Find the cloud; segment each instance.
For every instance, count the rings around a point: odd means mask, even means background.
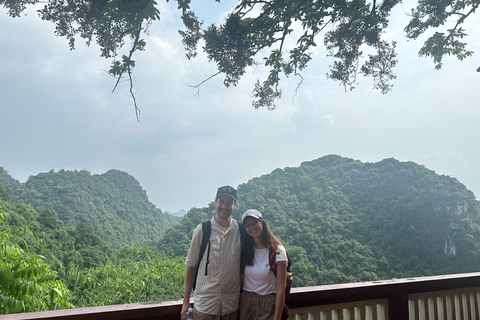
[[[335,125],[334,120],[334,116],[330,114],[327,114],[323,116],[323,119],[327,121],[331,126],[334,126]]]
[[[465,158],[463,152],[459,151],[455,151],[448,153],[436,151],[431,151],[431,152],[419,154],[417,157],[421,163],[425,163],[427,167],[443,168],[460,167],[464,166],[469,162]]]
[[[79,40],[76,51],[69,51],[66,39],[53,36],[53,25],[37,18],[35,14],[17,19],[10,18],[0,10],[0,64],[0,164],[17,179],[24,180],[30,175],[55,169],[85,169],[93,173],[102,173],[110,169],[124,170],[137,178],[152,200],[160,209],[173,211],[206,205],[212,200],[217,187],[224,184],[237,185],[278,168],[293,166],[332,153],[364,161],[375,161],[391,157],[406,161],[416,161],[440,173],[454,176],[480,195],[480,172],[475,166],[480,160],[480,152],[475,143],[480,134],[479,123],[477,62],[473,58],[460,62],[450,58],[440,72],[435,71],[430,60],[418,58],[418,43],[406,42],[399,47],[399,65],[393,91],[385,96],[372,89],[371,79],[360,79],[357,89],[348,93],[335,82],[326,79],[325,75],[331,62],[320,45],[314,53],[314,58],[302,74],[304,81],[294,96],[299,79],[295,77],[282,79],[281,87],[283,95],[275,111],[251,108],[253,83],[268,77],[265,68],[250,68],[236,87],[224,88],[222,76],[215,77],[201,86],[198,92],[188,85],[199,83],[217,70],[202,52],[194,60],[187,60],[177,30],[182,27],[176,2],[161,2],[161,20],[153,24],[148,35],[146,51],[135,54],[134,86],[141,111],[140,124],[136,120],[127,82],[122,82],[115,92],[111,93],[115,80],[106,73],[111,60],[100,58],[97,46],[87,47]],[[236,3],[230,0],[210,5],[200,4],[203,16],[215,22]],[[473,28],[472,50],[480,51],[478,41],[473,38],[480,28]]]

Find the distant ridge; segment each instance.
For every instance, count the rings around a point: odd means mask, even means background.
[[[187,211],[183,209],[180,210],[176,212],[165,211],[165,213],[167,213],[177,217],[182,217],[186,215],[187,213]]]

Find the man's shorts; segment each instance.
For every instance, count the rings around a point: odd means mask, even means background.
[[[198,311],[197,311],[194,306],[194,319],[197,320],[237,320],[238,318],[238,310],[232,313],[221,316],[221,310],[219,315],[210,315],[202,313]]]

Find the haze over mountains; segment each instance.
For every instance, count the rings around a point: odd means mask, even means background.
[[[165,211],[165,213],[166,213],[170,214],[174,216],[181,217],[185,216],[187,213],[187,211],[183,209],[180,210],[176,212]]]

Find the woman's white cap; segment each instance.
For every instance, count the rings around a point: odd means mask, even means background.
[[[246,217],[252,217],[256,219],[258,219],[262,218],[262,215],[258,210],[254,209],[249,209],[243,214],[242,219],[242,223],[243,223]]]

